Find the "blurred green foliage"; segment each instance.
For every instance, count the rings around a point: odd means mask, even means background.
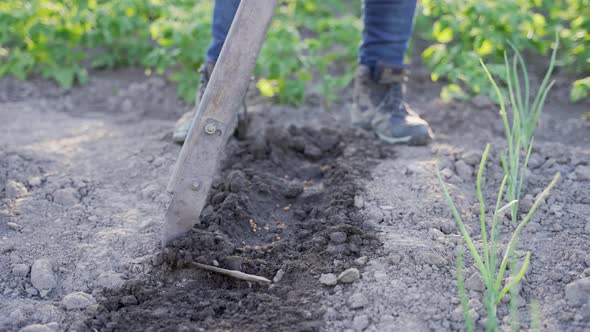
[[[557,30],[561,39],[557,66],[565,67],[577,74],[588,75],[590,71],[590,0],[499,0],[489,1],[467,0],[421,0],[421,11],[417,18],[416,27],[418,36],[433,43],[422,54],[423,61],[431,70],[431,80],[444,79],[450,83],[441,91],[442,97],[448,94],[449,98],[465,96],[464,88],[471,94],[481,93],[492,96],[491,87],[484,73],[479,67],[479,57],[484,58],[491,72],[496,76],[504,78],[503,55],[511,43],[530,58],[548,59],[554,44],[554,37]],[[571,96],[573,102],[588,96],[587,79],[574,82]]]
[[[2,0],[0,4],[0,76],[11,75],[24,79],[33,73],[56,81],[65,88],[87,81],[87,69],[127,66],[140,66],[163,75],[177,83],[179,96],[188,102],[194,100],[198,78],[197,69],[204,60],[205,51],[210,39],[212,0]],[[430,43],[421,57],[431,70],[433,80],[444,79],[448,84],[441,93],[444,99],[464,99],[476,93],[491,94],[490,86],[479,66],[478,57],[484,57],[487,63],[499,63],[489,66],[491,71],[500,75],[503,51],[509,40],[528,55],[546,55],[550,50],[554,31],[559,29],[562,42],[558,65],[579,73],[590,72],[590,0],[497,0],[491,1],[463,0],[422,0],[416,24],[417,35]],[[282,103],[296,104],[302,101],[310,86],[329,103],[336,98],[336,93],[352,80],[362,25],[360,18],[360,1],[323,0],[281,0],[256,68],[257,86],[263,95],[276,98]],[[590,90],[587,78],[574,82],[571,93],[572,101],[588,97]]]

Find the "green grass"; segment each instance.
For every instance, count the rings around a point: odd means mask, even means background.
[[[65,88],[84,83],[88,80],[88,69],[113,68],[124,66],[137,66],[146,68],[148,72],[162,74],[177,84],[179,96],[188,102],[194,100],[198,78],[197,69],[204,60],[205,51],[210,39],[212,0],[195,1],[191,0],[5,0],[0,2],[0,76],[10,75],[23,79],[35,74],[55,81]],[[574,83],[571,92],[572,101],[587,98],[590,91],[587,75],[590,69],[590,0],[549,1],[545,0],[423,0],[416,21],[416,35],[430,44],[421,56],[436,80],[443,80],[448,83],[441,93],[443,99],[466,98],[479,93],[494,95],[493,89],[477,62],[481,56],[489,63],[500,63],[510,40],[517,48],[534,56],[543,55],[551,48],[553,32],[558,31],[562,41],[561,54],[554,64],[582,74]],[[339,90],[350,83],[354,71],[362,24],[360,17],[360,1],[324,0],[280,0],[276,17],[269,32],[256,69],[260,93],[286,104],[299,104],[312,84],[313,91],[323,97],[327,105],[335,99]],[[502,65],[489,65],[490,72],[505,82]]]

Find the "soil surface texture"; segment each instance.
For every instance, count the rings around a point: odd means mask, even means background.
[[[172,143],[171,129],[177,117],[191,108],[177,100],[173,87],[160,77],[146,77],[138,70],[94,73],[88,85],[66,92],[45,81],[20,81],[10,78],[0,79],[0,331],[464,331],[464,324],[456,284],[456,254],[461,238],[433,171],[437,161],[457,206],[478,247],[482,247],[474,174],[486,142],[492,146],[484,177],[484,198],[490,207],[502,179],[500,155],[505,145],[502,123],[494,105],[481,96],[468,103],[442,103],[438,98],[440,86],[429,81],[427,73],[417,66],[410,80],[408,101],[432,126],[437,139],[427,147],[391,146],[380,142],[368,131],[348,128],[349,89],[328,111],[314,94],[298,109],[276,105],[252,93],[249,99],[252,120],[246,140],[230,139],[199,222],[188,235],[162,250],[158,239],[169,199],[165,187],[181,146]],[[581,119],[589,104],[567,104],[567,84],[558,80],[540,121],[519,212],[526,213],[535,197],[559,171],[562,178],[520,236],[519,256],[531,252],[531,262],[520,290],[518,311],[520,329],[531,329],[531,307],[537,303],[542,331],[590,331],[590,123]],[[466,257],[464,276],[477,331],[485,329],[484,286],[471,258]],[[269,278],[270,283],[243,281],[198,267],[199,263]],[[514,227],[506,215],[501,226],[501,248],[505,248]],[[498,313],[504,331],[510,329],[508,302],[501,302]]]

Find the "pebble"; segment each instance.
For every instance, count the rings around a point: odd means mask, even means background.
[[[431,239],[436,239],[442,237],[444,237],[444,233],[438,229],[434,228],[431,228],[428,232],[429,235]]]
[[[122,275],[113,271],[108,271],[99,275],[95,282],[96,286],[102,287],[108,289],[115,289],[120,287],[124,285],[124,280],[122,279]]]
[[[451,313],[451,320],[455,322],[460,322],[464,320],[464,315],[463,310],[461,306],[457,306]]]
[[[396,265],[400,263],[402,259],[401,255],[397,254],[393,254],[389,256],[389,259],[390,263]]]
[[[375,279],[378,281],[383,281],[387,279],[387,275],[386,272],[382,271],[376,271],[374,274]]]
[[[471,290],[479,291],[483,291],[484,289],[484,284],[482,279],[478,273],[473,273],[471,276],[466,279],[464,284],[466,289]]]
[[[50,261],[46,259],[37,259],[33,264],[31,270],[31,283],[37,290],[41,291],[45,290],[47,291],[52,289],[57,286],[57,279]]]
[[[23,197],[27,195],[28,191],[25,186],[21,183],[17,181],[12,180],[8,180],[5,185],[5,194],[7,198],[9,198],[14,199]]]
[[[38,176],[34,176],[34,177],[29,178],[27,182],[32,187],[36,187],[40,186],[42,182],[42,178]]]
[[[452,178],[454,174],[452,170],[448,168],[445,168],[441,170],[441,172],[442,176],[446,179],[448,179]]]
[[[133,295],[126,295],[128,296],[123,296],[121,299],[121,304],[124,306],[136,305],[138,302],[137,298]]]
[[[432,251],[419,251],[417,257],[416,257],[419,262],[425,264],[434,265],[440,267],[447,265],[447,260],[439,254]]]
[[[334,232],[330,234],[330,241],[334,243],[339,244],[346,242],[347,238],[347,237],[346,233],[338,231],[339,232]]]
[[[576,307],[579,307],[585,305],[590,305],[590,277],[586,277],[581,279],[574,281],[566,285],[565,290],[566,299],[569,305]]]
[[[481,310],[483,307],[483,305],[479,300],[475,299],[470,299],[468,303],[469,308],[474,309],[477,311]]]
[[[31,324],[33,325],[29,325],[19,330],[19,332],[54,332],[54,330],[48,326],[47,325],[35,324]]]
[[[61,304],[68,310],[73,310],[84,309],[91,305],[96,303],[96,301],[92,295],[82,292],[76,292],[67,295],[62,299]]]
[[[283,269],[279,269],[273,279],[273,283],[274,282],[276,283],[281,281],[285,274],[285,271]]]
[[[579,180],[590,180],[590,166],[583,165],[579,165],[575,168],[574,172]]]
[[[58,204],[60,204],[64,206],[70,206],[74,205],[78,203],[77,192],[74,188],[62,188],[64,189],[59,189],[54,192],[53,195],[53,201]]]
[[[366,204],[364,210],[368,219],[378,222],[379,222],[383,221],[385,216],[383,211],[379,208],[375,206],[366,206]]]
[[[314,160],[320,159],[322,157],[322,153],[321,149],[314,145],[310,144],[306,144],[304,150],[303,154],[307,157]]]
[[[362,308],[368,304],[368,299],[361,293],[355,293],[348,299],[348,303],[351,309],[357,309]]]
[[[369,325],[369,319],[367,315],[366,314],[362,314],[354,317],[352,324],[353,329],[356,331],[362,331],[366,329]]]
[[[12,269],[12,274],[16,276],[16,277],[25,278],[28,274],[30,270],[30,267],[26,264],[15,264]]]
[[[14,231],[18,231],[21,227],[16,223],[12,222],[8,222],[7,225],[10,229]]]
[[[540,155],[541,154],[536,153],[532,153],[529,159],[529,161],[528,165],[530,169],[535,169],[539,167],[545,162],[545,158]]]
[[[461,179],[465,181],[469,181],[471,178],[473,174],[473,168],[464,161],[460,160],[455,163],[455,167],[457,174]]]
[[[354,260],[354,264],[361,266],[365,265],[367,262],[368,261],[368,257],[367,256],[363,256]]]
[[[364,200],[362,196],[357,195],[355,196],[354,197],[354,207],[358,209],[361,209],[364,205]]]
[[[323,274],[321,275],[319,280],[321,284],[328,286],[334,286],[336,285],[338,280],[337,279],[336,275],[332,273],[326,273],[328,274]]]
[[[360,277],[360,273],[358,269],[354,268],[350,268],[340,273],[340,274],[337,279],[339,282],[344,283],[351,283],[358,280]]]
[[[303,184],[296,181],[290,181],[284,188],[282,194],[287,198],[295,198],[300,195],[304,191],[304,187]]]
[[[10,313],[8,316],[9,319],[14,322],[21,322],[25,320],[26,320],[26,316],[22,309],[18,308],[14,310],[10,312]]]
[[[473,150],[465,152],[462,156],[462,159],[465,163],[469,165],[474,166],[478,165],[480,162],[481,157],[481,153],[474,150]]]

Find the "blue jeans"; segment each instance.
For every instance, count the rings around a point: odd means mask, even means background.
[[[363,9],[364,29],[362,35],[362,42],[359,49],[359,63],[373,67],[377,62],[394,67],[399,67],[403,65],[405,52],[413,29],[413,21],[416,8],[416,0],[363,0]],[[215,0],[212,28],[212,40],[207,52],[207,61],[214,63],[216,62],[238,7],[240,0]]]

